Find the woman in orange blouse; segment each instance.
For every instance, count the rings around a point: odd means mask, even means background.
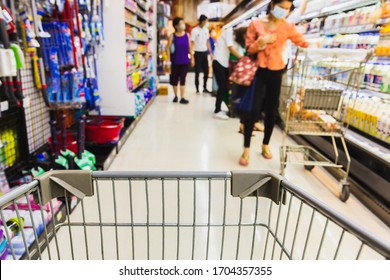
[[[256,76],[255,94],[254,98],[252,112],[244,119],[244,151],[240,159],[239,163],[244,166],[249,165],[250,143],[254,125],[258,118],[261,109],[264,108],[265,116],[264,124],[265,128],[262,149],[262,154],[265,159],[272,159],[272,154],[269,145],[275,122],[277,108],[279,100],[282,77],[285,66],[282,54],[286,42],[289,38],[295,44],[301,47],[308,47],[309,43],[305,41],[304,37],[298,32],[293,24],[288,23],[285,19],[289,13],[293,0],[272,0],[269,6],[268,13],[266,17],[252,21],[248,28],[246,39],[246,44],[249,55],[257,55],[257,60],[258,70]]]

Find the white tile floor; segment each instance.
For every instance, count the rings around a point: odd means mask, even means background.
[[[270,145],[275,156],[273,160],[266,160],[261,157],[259,149],[263,133],[257,133],[253,140],[250,166],[246,169],[238,165],[238,160],[242,150],[243,136],[237,132],[239,124],[237,118],[226,121],[213,119],[214,99],[209,95],[196,95],[192,85],[193,75],[188,76],[189,85],[187,95],[190,105],[172,104],[172,91],[169,96],[158,96],[150,108],[144,116],[115,160],[110,169],[117,171],[227,171],[247,169],[256,170],[271,170],[279,173],[279,147],[281,143],[281,131],[276,128]],[[306,171],[301,167],[287,167],[286,177],[295,184],[346,216],[348,219],[390,243],[390,229],[384,224],[353,196],[344,204],[336,196],[338,192],[337,182],[318,167],[311,172]],[[209,198],[206,183],[199,183],[199,189],[194,200],[192,190],[188,197],[182,193],[180,205],[182,213],[181,219],[191,219],[193,212],[198,210],[197,218],[199,222],[207,222],[207,202]],[[112,195],[105,187],[100,194],[103,214],[113,218],[113,208],[118,207],[117,219],[126,219],[129,214],[129,191],[128,182],[121,182],[126,186],[119,188],[116,194],[118,204],[113,206]],[[124,227],[118,231],[119,237],[125,237],[126,244],[120,244],[121,249],[119,254],[121,258],[131,258],[130,249],[123,248],[130,240],[129,235],[136,239],[136,246],[144,246],[147,232],[137,227],[137,237]],[[161,222],[161,186],[158,182],[151,185],[152,190],[150,198],[151,218]],[[220,217],[223,202],[224,190],[222,183],[217,183],[211,200],[216,214],[211,217],[215,224]],[[141,186],[138,193],[133,193],[135,217],[140,214],[139,223],[145,222],[145,190]],[[178,206],[176,188],[169,196],[169,187],[164,196],[168,220],[170,216],[174,224]],[[151,252],[151,258],[161,258],[161,228],[156,227],[150,230],[150,246],[158,251],[156,253]],[[165,239],[166,247],[174,250],[166,253],[166,258],[175,258],[177,236],[176,228],[166,228]],[[217,228],[210,231],[210,258],[219,258],[221,231]],[[115,237],[113,230],[110,234],[110,229],[104,229],[105,258],[115,258]],[[183,248],[192,244],[192,230],[184,228],[180,231],[181,240],[180,257],[191,258],[191,253]],[[208,234],[202,228],[198,228],[195,258],[205,258],[204,248]],[[264,236],[260,230],[253,237],[256,242],[252,244],[247,244],[252,238],[253,226],[246,234],[244,229],[242,235],[250,237],[243,239],[240,248],[249,248],[257,242],[265,242]],[[244,205],[243,219],[250,223],[254,221],[254,198]],[[87,215],[91,211],[92,221],[97,221],[96,198],[90,198],[85,201]],[[239,200],[233,200],[228,206],[228,214],[234,220],[239,210],[238,206]],[[93,238],[87,244],[100,243],[99,228],[91,229],[88,236]],[[315,215],[313,227],[315,232],[321,232],[324,226],[324,219]],[[232,227],[233,232],[226,231],[226,240],[237,242],[237,231]],[[145,248],[135,248],[138,258],[146,258]],[[259,206],[259,213],[268,213],[269,206],[268,202]],[[329,240],[337,240],[339,232],[331,229]],[[80,221],[80,206],[73,215],[74,219]],[[292,216],[297,214],[299,205],[295,203],[292,207]],[[249,259],[249,252],[240,251],[240,258]],[[224,258],[235,258],[235,251],[227,252]],[[296,242],[303,242],[306,238],[304,231]],[[332,258],[332,252],[323,252],[325,258]],[[315,258],[314,251],[307,252],[309,258]],[[286,236],[286,242],[291,242],[292,233]],[[81,238],[79,238],[80,245],[75,247],[86,247]],[[301,219],[310,219],[309,211]],[[197,210],[193,208],[192,200],[197,202]],[[312,238],[311,242],[319,243],[318,239]],[[99,254],[100,246],[93,248]],[[302,250],[296,253],[298,257],[303,254]],[[276,216],[276,210],[272,210],[272,217]],[[184,184],[181,188],[193,188]],[[354,246],[352,240],[347,246]],[[111,183],[102,183],[110,187]],[[281,214],[286,215],[285,208]],[[261,254],[255,250],[253,254]],[[79,228],[81,235],[83,228]]]

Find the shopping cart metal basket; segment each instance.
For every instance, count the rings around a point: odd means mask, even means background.
[[[9,250],[8,259],[125,259],[157,260],[162,259],[212,259],[216,260],[229,259],[282,259],[390,259],[390,244],[377,238],[279,175],[268,172],[114,172],[51,171],[29,184],[14,189],[0,198],[0,215]],[[23,219],[26,228],[12,238],[12,226],[7,221],[7,211],[14,211],[13,222],[21,224]],[[63,204],[56,213],[53,198],[62,200]],[[70,199],[76,195],[78,203],[72,206],[75,199]]]
[[[350,194],[348,179],[351,161],[344,137],[348,127],[347,112],[346,108],[353,108],[355,96],[358,92],[362,82],[365,64],[371,55],[367,50],[327,49],[308,49],[304,50],[298,49],[295,63],[286,80],[290,80],[289,99],[282,98],[281,106],[285,109],[281,114],[284,120],[283,141],[280,151],[281,171],[283,176],[287,165],[303,165],[309,172],[316,166],[339,169],[344,174],[340,184],[341,188],[340,199],[345,202]],[[302,145],[298,146],[286,145],[287,135],[300,135],[324,137],[331,137],[335,158],[333,162],[312,147]],[[340,139],[346,156],[347,162],[344,167],[340,162],[336,139]],[[282,92],[286,93],[286,86]]]

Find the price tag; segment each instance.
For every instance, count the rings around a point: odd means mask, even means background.
[[[25,108],[29,108],[31,105],[31,101],[29,97],[25,97],[23,100],[23,107]]]
[[[4,101],[0,103],[0,109],[1,109],[0,111],[3,112],[8,110],[9,108],[9,103],[8,101]]]

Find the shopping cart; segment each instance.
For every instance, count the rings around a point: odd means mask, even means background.
[[[291,81],[288,92],[286,86],[282,87],[282,97],[289,93],[289,99],[282,98],[281,104],[284,108],[281,113],[284,123],[283,143],[280,150],[281,172],[283,176],[287,165],[303,165],[309,172],[316,166],[339,169],[342,173],[340,199],[345,202],[350,196],[350,187],[348,181],[351,160],[344,137],[348,124],[346,108],[353,108],[355,97],[358,92],[362,82],[365,64],[371,55],[367,50],[327,49],[308,49],[304,50],[298,49],[294,66],[286,79]],[[331,161],[314,148],[302,145],[298,146],[287,145],[287,135],[298,135],[326,137],[331,137],[335,157],[335,161]],[[336,141],[337,137],[341,141],[347,162],[344,167],[339,160],[339,154]]]
[[[30,184],[19,187],[0,197],[0,215],[9,249],[9,259],[134,259],[150,260],[169,259],[245,259],[390,259],[390,245],[367,232],[323,203],[292,184],[279,175],[267,172],[107,172],[67,171],[51,171]],[[11,239],[10,225],[6,223],[6,211],[14,211],[14,222],[21,224],[24,218],[25,230]],[[56,214],[53,205],[53,197],[61,198],[63,203]],[[36,202],[31,202],[30,194],[34,196]],[[38,209],[34,203],[42,205]],[[78,203],[73,198],[76,194]]]

